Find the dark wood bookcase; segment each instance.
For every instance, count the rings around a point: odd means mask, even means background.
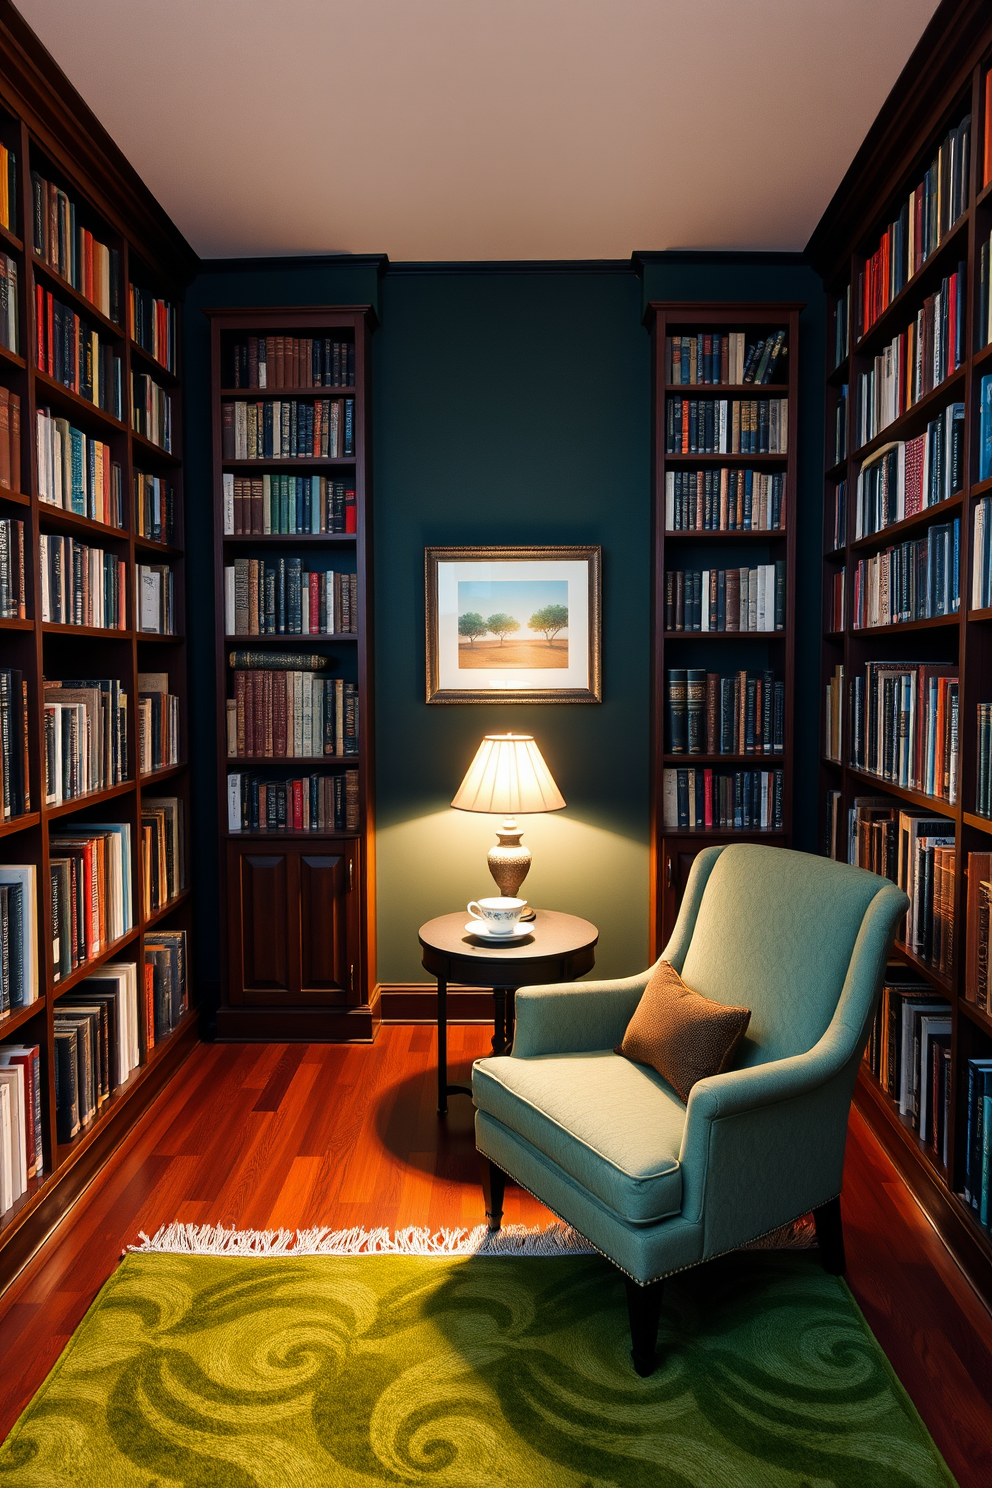
[[[369,518],[369,403],[371,335],[376,322],[371,306],[208,310],[212,329],[212,386],[215,541],[219,833],[220,840],[223,972],[216,1033],[221,1039],[369,1041],[380,1023],[375,976],[375,878],[372,776],[371,526]],[[228,754],[227,705],[233,694],[231,651],[318,653],[329,661],[326,676],[358,684],[358,754],[265,757]],[[225,571],[240,558],[271,560],[278,556],[299,558],[319,570],[357,575],[357,605],[353,633],[230,635],[225,622]],[[354,399],[354,453],[337,457],[225,458],[222,427],[225,407],[241,401],[340,399]],[[306,475],[344,478],[355,491],[355,531],[294,534],[224,532],[224,476]],[[358,771],[358,824],[356,830],[229,830],[228,774],[245,771],[273,780]],[[233,388],[233,348],[255,337],[342,341],[354,347],[353,385]]]
[[[16,264],[18,353],[0,347],[0,384],[20,399],[20,464],[9,489],[0,488],[0,517],[24,521],[26,617],[0,620],[0,665],[20,671],[27,683],[28,708],[26,738],[31,810],[0,822],[0,863],[35,866],[38,916],[38,999],[0,1018],[0,1043],[39,1045],[44,1172],[0,1219],[0,1288],[13,1276],[90,1180],[188,1052],[196,1035],[193,977],[189,978],[191,1006],[171,1035],[148,1048],[140,970],[149,931],[190,927],[190,887],[152,914],[143,914],[139,888],[142,798],[169,794],[182,801],[189,840],[181,379],[143,351],[130,334],[129,288],[132,284],[175,305],[181,354],[181,302],[198,260],[12,5],[0,0],[0,138],[17,156],[16,216],[10,230],[0,228],[0,248]],[[53,1020],[61,997],[108,961],[137,961],[139,974],[140,1064],[71,1142],[59,1143],[56,1130]],[[49,873],[49,829],[110,821],[131,826],[133,929],[58,981],[54,977]],[[43,679],[96,676],[119,678],[127,697],[127,762],[124,783],[55,805],[45,805]],[[126,567],[126,629],[109,629],[42,622],[39,580],[39,538],[61,533],[116,555]],[[107,525],[41,500],[35,414],[45,408],[108,445],[121,473],[123,525]],[[36,367],[38,288],[50,292],[111,344],[122,365],[123,419],[117,419]],[[35,241],[32,171],[64,190],[75,206],[78,222],[118,255],[119,320],[111,320],[41,259]],[[180,711],[180,762],[151,774],[138,774],[137,674],[166,672]],[[143,634],[136,608],[137,564],[168,564],[174,575],[175,635]],[[148,373],[172,398],[172,454],[134,432],[131,405],[132,373]],[[155,542],[137,532],[133,478],[138,471],[167,478],[175,493],[172,542]]]
[[[652,797],[651,814],[651,955],[659,955],[672,931],[693,859],[704,846],[742,840],[790,845],[792,819],[795,628],[794,619],[795,531],[798,425],[798,324],[802,305],[793,303],[652,302],[646,314],[654,345],[654,544]],[[704,754],[672,753],[667,721],[666,684],[669,669],[694,667],[722,675],[770,669],[785,684],[784,747],[780,753]],[[740,568],[779,561],[786,563],[784,629],[768,631],[666,631],[666,571],[679,569]],[[664,770],[688,767],[730,773],[741,769],[784,771],[783,818],[780,829],[672,828],[665,825],[663,789]],[[666,530],[666,479],[669,472],[721,469],[761,471],[785,476],[781,526],[774,530]],[[670,399],[684,397],[736,401],[767,398],[787,400],[789,430],[784,454],[671,454],[666,451],[666,416]],[[738,333],[750,344],[784,329],[787,353],[771,384],[667,383],[666,346],[668,337]]]
[[[807,247],[828,291],[825,482],[823,544],[824,612],[820,797],[824,849],[846,859],[848,815],[857,796],[889,797],[894,806],[948,819],[955,837],[954,952],[950,968],[940,972],[898,941],[896,956],[951,1005],[951,1048],[947,1167],[864,1064],[855,1094],[858,1107],[891,1154],[939,1231],[986,1299],[992,1300],[992,1236],[963,1197],[967,1059],[992,1057],[992,1018],[968,998],[974,927],[967,924],[968,854],[992,851],[992,821],[976,814],[977,704],[992,700],[992,610],[972,609],[973,518],[976,502],[992,485],[978,480],[980,379],[992,370],[992,348],[980,323],[980,250],[992,231],[992,189],[985,160],[985,76],[992,64],[992,20],[986,6],[967,0],[944,1],[933,18]],[[852,767],[850,685],[869,660],[954,663],[959,672],[958,799],[928,796]],[[884,231],[929,167],[940,142],[969,115],[972,121],[967,204],[931,254],[863,334],[859,334],[858,282]],[[858,381],[887,343],[902,332],[960,262],[965,264],[963,361],[942,382],[858,449]],[[862,465],[882,444],[916,438],[951,403],[964,404],[963,486],[955,494],[869,536],[855,538],[857,486]],[[947,616],[868,628],[854,628],[853,581],[857,562],[956,518],[960,519],[960,608]],[[826,685],[838,667],[843,667],[843,706],[838,757],[828,755]],[[826,601],[842,568],[846,573],[845,612],[836,626]],[[839,543],[833,515],[839,487],[846,492],[846,528]],[[837,792],[840,842],[831,842],[828,801]]]

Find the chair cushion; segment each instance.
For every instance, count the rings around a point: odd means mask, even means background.
[[[720,1004],[691,990],[668,961],[661,960],[655,967],[616,1053],[653,1068],[670,1083],[685,1103],[695,1082],[728,1069],[750,1021],[750,1009]]]
[[[605,1050],[588,1053],[519,1058],[503,1056],[477,1060],[473,1070],[473,1095],[477,1107],[519,1135],[622,1218],[633,1223],[652,1223],[679,1212],[682,1186],[679,1157],[686,1110],[676,1093],[655,1071]]]

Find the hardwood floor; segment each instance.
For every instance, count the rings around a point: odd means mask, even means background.
[[[384,1026],[375,1045],[200,1045],[41,1252],[0,1301],[0,1437],[5,1435],[58,1356],[126,1245],[170,1220],[259,1228],[374,1225],[472,1226],[483,1219],[469,1099],[453,1096],[445,1124],[435,1113],[434,1030],[428,1026]],[[992,1321],[860,1117],[851,1120],[844,1198],[849,1286],[962,1488],[987,1488],[992,1482]],[[448,1032],[452,1078],[465,1077],[471,1060],[488,1050],[490,1031],[479,1025],[455,1025]],[[507,1187],[506,1223],[547,1223],[552,1216],[521,1190]]]

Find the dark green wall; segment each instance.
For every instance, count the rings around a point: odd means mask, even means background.
[[[201,951],[206,981],[216,973],[214,741],[207,321],[196,311],[210,305],[376,303],[382,324],[373,340],[373,474],[380,981],[423,981],[415,938],[419,923],[486,891],[485,850],[493,839],[493,821],[449,810],[451,796],[483,733],[511,728],[533,731],[569,804],[565,812],[526,823],[536,862],[523,892],[539,904],[585,914],[601,927],[598,967],[607,974],[637,970],[647,955],[647,886],[651,399],[650,340],[642,324],[643,301],[652,298],[799,298],[811,302],[803,323],[802,503],[810,512],[802,534],[801,622],[815,648],[819,611],[819,519],[813,513],[822,441],[823,304],[819,281],[807,268],[720,256],[701,265],[672,254],[635,265],[392,266],[380,277],[374,262],[226,266],[200,274],[189,294],[186,319],[190,633],[204,642],[192,648],[195,818],[205,829],[194,834]],[[427,706],[424,701],[423,547],[429,544],[598,543],[604,555],[604,704],[533,707]],[[812,846],[812,789],[816,759],[816,678],[812,673],[801,700],[804,765],[798,815],[802,846]]]

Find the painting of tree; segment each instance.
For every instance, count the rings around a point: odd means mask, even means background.
[[[551,604],[540,609],[533,614],[527,623],[528,628],[543,634],[549,645],[553,646],[557,635],[568,626],[568,607],[560,604]]]
[[[491,628],[479,612],[471,611],[460,616],[458,622],[458,633],[460,637],[467,638],[471,646],[474,646],[475,640],[487,634]]]
[[[506,637],[520,630],[520,622],[511,615],[502,611],[489,616],[486,622],[487,631],[499,637],[501,647],[505,642]]]

